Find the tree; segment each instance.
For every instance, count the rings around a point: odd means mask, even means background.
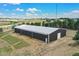
[[[75,24],[76,22],[72,19],[66,18],[63,23],[63,27],[66,28],[71,29],[75,29]]]
[[[79,29],[79,20],[78,18],[75,24],[75,29]]]
[[[74,25],[75,27],[75,21],[72,19],[68,19],[68,28],[71,29],[75,29]]]
[[[10,21],[10,24],[15,24],[19,22],[14,21]]]
[[[74,40],[79,44],[79,31],[78,31],[73,39]]]
[[[52,23],[51,21],[51,27],[57,27],[57,23],[55,19]]]
[[[51,19],[46,19],[46,23],[47,21],[46,25],[47,27],[51,27],[50,26]]]
[[[42,26],[45,26],[45,21],[43,21],[42,24]]]
[[[25,24],[25,22],[22,22],[22,24]]]
[[[63,27],[64,23],[64,21],[58,20],[57,21],[57,26],[61,28]]]
[[[39,26],[42,24],[40,23],[34,23],[34,25]]]

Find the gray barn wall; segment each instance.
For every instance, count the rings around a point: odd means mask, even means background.
[[[40,40],[45,41],[45,38],[48,38],[48,35],[45,35],[38,33],[28,31],[15,28],[15,32],[18,33],[32,37]],[[62,29],[59,29],[49,35],[49,42],[56,40],[57,40],[57,33],[61,33],[61,37],[65,36],[66,34],[66,30]]]
[[[57,33],[61,33],[61,37],[67,36],[66,35],[66,30],[64,29],[58,29],[58,30],[50,34],[50,41],[49,39],[50,42],[56,40],[57,40]]]
[[[37,33],[33,33],[33,37],[37,39],[39,39],[45,41],[45,38],[47,38],[47,35],[45,35]]]
[[[16,29],[16,28],[13,30],[17,33],[20,33],[20,29]]]
[[[38,33],[28,31],[15,28],[15,32],[17,33],[21,33],[20,34],[29,36],[40,40],[45,41],[45,37],[46,38],[49,36]]]

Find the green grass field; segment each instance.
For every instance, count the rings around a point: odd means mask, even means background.
[[[10,55],[10,54],[12,51],[11,47],[7,46],[9,47],[6,47],[0,48],[0,55]]]
[[[4,44],[3,44],[3,47],[0,47],[0,55],[10,55],[12,52],[14,47],[15,50],[18,49],[29,46],[29,43],[26,42],[21,39],[20,39],[17,37],[15,37],[11,35],[8,33],[8,34],[5,32],[1,32],[0,35],[0,42],[2,40]],[[4,47],[5,44],[7,45],[5,46]],[[5,41],[6,43],[4,43]],[[1,46],[2,46],[2,45],[1,44]],[[12,49],[12,47],[13,47],[13,48]]]
[[[6,41],[10,44],[14,44],[20,41],[19,39],[10,35],[8,35],[2,38],[2,39]]]
[[[6,36],[2,38],[3,40],[14,46],[14,48],[20,48],[25,47],[29,45],[28,43],[23,41],[24,40],[19,39],[16,37],[14,37],[10,35],[6,35]]]
[[[4,42],[7,42],[5,43],[6,44],[6,46],[3,45],[3,47],[0,47],[0,55],[10,55],[10,53],[14,50],[11,48],[14,47],[16,51],[16,49],[20,49],[20,48],[26,47],[28,46],[31,45],[28,43],[18,38],[11,35],[9,33],[8,34],[6,32],[2,32],[0,33],[0,40],[3,40]],[[9,46],[7,44],[9,44]],[[6,44],[6,43],[8,43]],[[11,46],[13,46],[11,47]]]
[[[0,37],[1,37],[7,34],[8,33],[2,32],[0,33]]]
[[[24,47],[29,46],[29,44],[23,41],[18,42],[20,43],[14,45],[15,48],[18,49]]]

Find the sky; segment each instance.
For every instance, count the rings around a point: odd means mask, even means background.
[[[79,3],[0,3],[0,17],[14,18],[54,18],[58,17],[59,18],[63,17],[74,18],[79,18]]]

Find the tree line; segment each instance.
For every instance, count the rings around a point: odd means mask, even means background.
[[[75,20],[76,19],[71,19],[67,18],[65,19],[61,19],[53,20],[53,22],[49,21],[47,26],[52,27],[64,28],[71,29],[75,29],[75,30],[79,28],[79,19]],[[47,19],[47,21],[48,21],[48,20]]]
[[[76,30],[79,29],[79,19],[74,20],[76,19],[74,19],[64,18],[62,19],[56,19],[58,20],[54,19],[46,19],[46,21],[44,21],[43,20],[42,25],[40,24],[42,23],[30,23],[32,24],[26,23],[29,25],[43,26],[47,27],[51,27],[64,28]]]

